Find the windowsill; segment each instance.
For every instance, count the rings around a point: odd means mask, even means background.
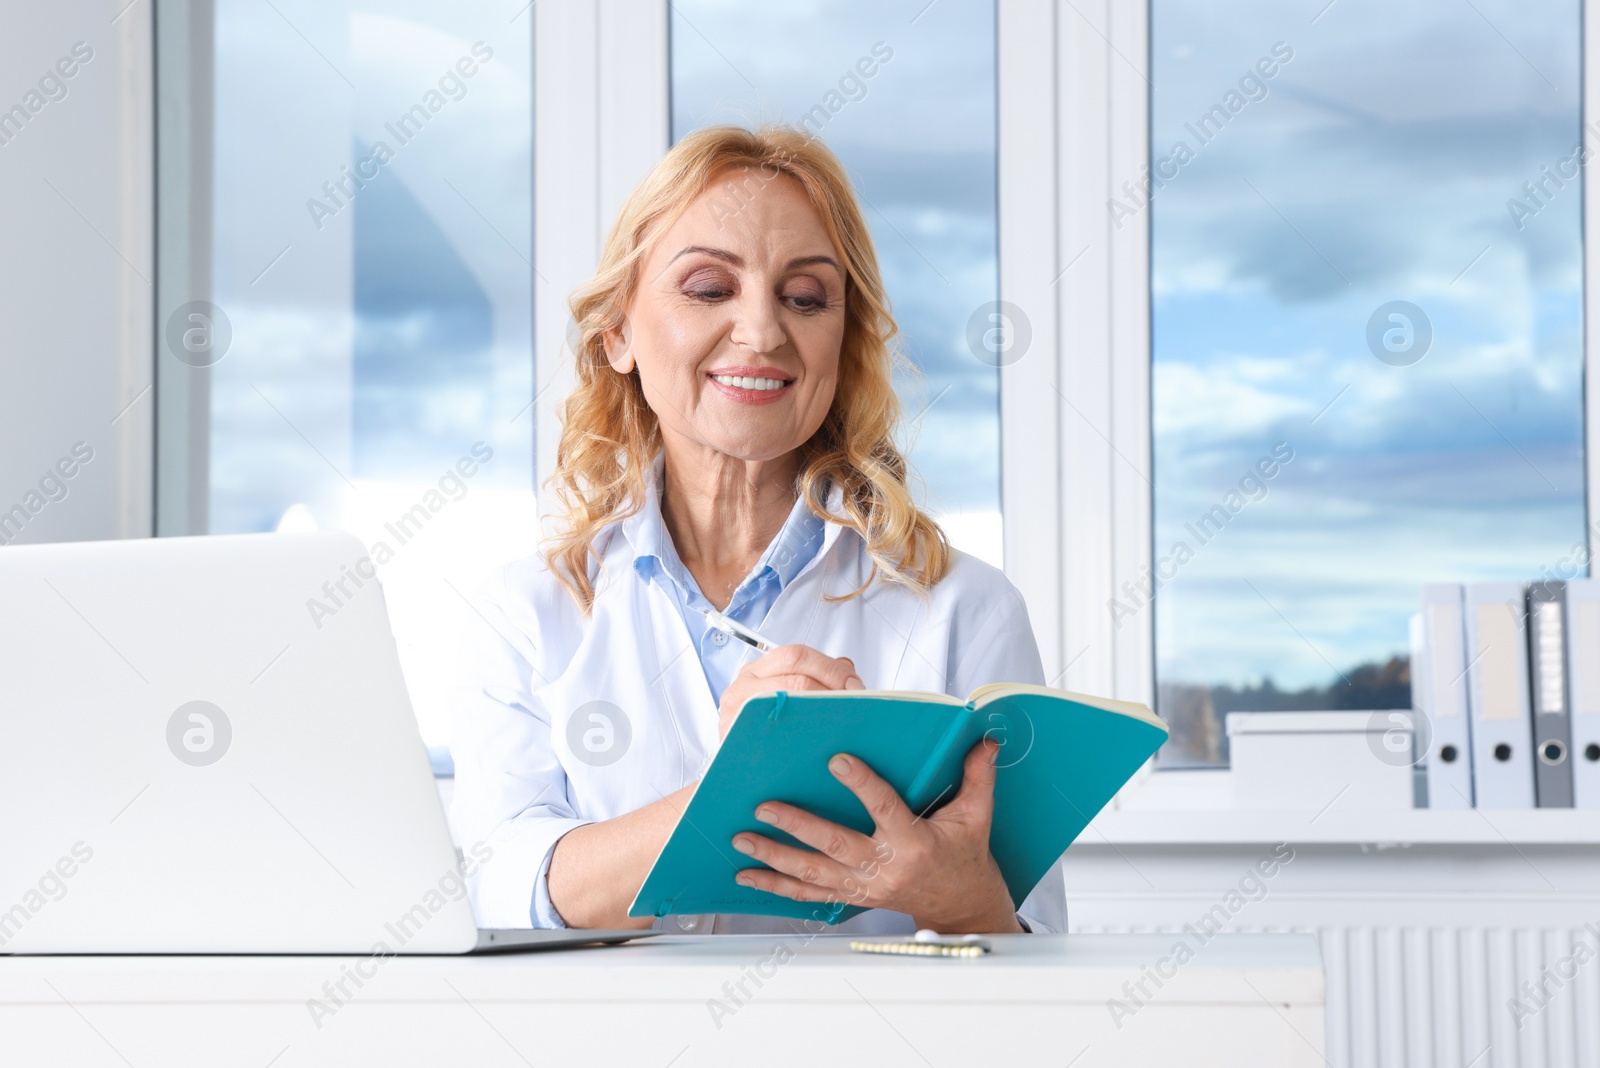
[[[1186,801],[1201,801],[1196,792],[1206,791],[1212,801],[1226,798],[1226,771],[1157,772],[1144,782],[1135,796],[1139,806],[1102,810],[1076,842],[1075,849],[1130,845],[1190,846],[1295,844],[1352,844],[1382,848],[1424,844],[1504,846],[1539,845],[1600,845],[1600,811],[1559,809],[1506,810],[1352,809],[1253,811],[1227,809],[1224,805],[1152,807],[1170,788],[1181,787]],[[454,785],[453,777],[436,778],[442,804],[448,812]]]
[[[1245,810],[1233,808],[1228,769],[1181,769],[1152,772],[1138,777],[1120,793],[1111,806],[1099,813],[1074,845],[1087,850],[1106,845],[1164,845],[1351,844],[1382,847],[1416,844],[1507,845],[1600,845],[1600,811],[1564,809],[1497,810],[1393,809],[1352,808],[1335,803],[1322,809]]]
[[[1312,811],[1284,811],[1113,809],[1101,811],[1075,845],[1090,849],[1103,845],[1168,845],[1172,846],[1262,844],[1356,844],[1383,847],[1418,844],[1503,845],[1600,845],[1600,812],[1593,810],[1549,809],[1514,810],[1356,809],[1341,810],[1335,807],[1320,813]]]

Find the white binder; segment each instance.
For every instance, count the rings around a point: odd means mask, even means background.
[[[1535,799],[1525,591],[1520,583],[1499,582],[1467,584],[1464,595],[1468,664],[1468,701],[1471,717],[1472,758],[1475,806],[1482,809],[1517,809],[1534,807]]]
[[[1569,687],[1572,741],[1573,804],[1579,808],[1600,808],[1600,578],[1570,579],[1567,584],[1567,627]]]
[[[1411,673],[1414,711],[1419,712],[1418,740],[1427,734],[1426,766],[1429,808],[1472,808],[1473,802],[1470,723],[1468,708],[1462,585],[1441,584],[1422,587],[1422,612],[1414,619]]]

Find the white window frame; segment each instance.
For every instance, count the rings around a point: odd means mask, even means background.
[[[154,221],[157,236],[153,311],[157,333],[166,327],[160,312],[191,300],[208,300],[213,296],[212,256],[215,0],[157,0],[148,18],[153,22],[152,80],[160,136],[153,137]],[[152,335],[151,376],[155,392],[152,466],[154,533],[159,536],[195,535],[207,532],[210,500],[211,393],[209,368],[180,367],[174,359],[162,359],[162,338]]]
[[[670,146],[668,4],[662,0],[595,0],[586,3],[534,4],[534,82],[535,414],[535,469],[542,510],[544,481],[552,474],[559,435],[559,406],[576,382],[570,356],[565,350],[571,317],[566,301],[571,291],[591,277],[610,226],[629,193]]]
[[[1006,0],[999,15],[1000,293],[1028,316],[1034,337],[1029,353],[1002,371],[1002,502],[1007,572],[1025,593],[1051,682],[1066,689],[1153,703],[1153,613],[1146,611],[1117,628],[1108,605],[1122,581],[1137,579],[1151,563],[1149,212],[1141,212],[1114,228],[1106,204],[1122,181],[1137,179],[1148,157],[1148,6],[1104,0],[1060,6],[1048,0]]]
[[[1124,181],[1137,180],[1148,161],[1149,4],[1122,0],[1004,0],[998,5],[999,293],[1028,318],[1032,339],[1025,356],[1001,370],[1001,493],[1006,571],[1025,593],[1050,682],[1064,688],[1154,704],[1154,613],[1146,610],[1118,629],[1108,605],[1124,581],[1138,581],[1152,565],[1149,211],[1113,224],[1106,205]],[[539,490],[553,469],[560,403],[574,382],[566,344],[569,293],[591,275],[608,229],[628,192],[670,145],[669,6],[664,0],[598,0],[582,4],[533,4],[536,474]],[[1600,213],[1585,211],[1585,427],[1588,442],[1600,442],[1600,372],[1591,355],[1600,319]],[[185,450],[172,441],[155,494],[172,533],[195,508],[195,486],[169,467]],[[1589,56],[1600,55],[1600,0],[1584,0],[1584,116],[1600,115],[1600,80],[1589,77]],[[1163,796],[1216,796],[1215,773],[1163,773]],[[125,496],[148,493],[152,457],[127,469]],[[1600,169],[1585,170],[1585,203],[1600,203]],[[1600,500],[1600,466],[1586,461],[1588,500]],[[1590,553],[1600,553],[1600,524],[1589,525]],[[1207,782],[1182,788],[1179,778]]]

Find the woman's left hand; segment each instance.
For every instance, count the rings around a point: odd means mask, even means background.
[[[925,819],[912,813],[894,789],[857,758],[842,753],[830,760],[830,771],[860,799],[876,824],[870,837],[776,800],[762,803],[755,816],[786,832],[816,851],[784,845],[761,835],[743,832],[732,839],[735,848],[774,869],[751,868],[738,873],[737,882],[801,901],[836,902],[910,913],[918,927],[946,933],[1021,933],[1008,888],[989,850],[997,744],[987,739],[975,744],[965,758],[962,786],[954,799]]]

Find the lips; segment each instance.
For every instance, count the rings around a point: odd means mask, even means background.
[[[752,390],[763,391],[778,390],[788,384],[785,380],[760,376],[740,376],[712,375],[713,380],[721,384]]]
[[[794,382],[794,376],[779,368],[764,368],[753,363],[729,363],[718,368],[712,368],[706,373],[718,379],[729,377],[733,379],[772,379],[779,382]]]
[[[706,374],[706,379],[716,391],[731,400],[741,404],[771,404],[787,395],[794,380],[785,375],[781,378],[776,377],[778,372],[769,371],[758,375],[742,375],[729,382],[719,381],[710,374]],[[776,389],[771,386],[771,382],[782,382]],[[714,374],[724,374],[724,372],[718,371]],[[752,388],[759,384],[761,388]]]

